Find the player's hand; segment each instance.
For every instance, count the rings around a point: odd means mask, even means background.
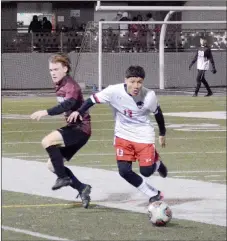
[[[82,122],[83,119],[81,115],[80,116],[79,112],[75,111],[74,112],[73,111],[67,119],[67,122],[77,122],[75,121],[79,118]]]
[[[213,69],[212,72],[214,74],[216,74],[217,70],[216,72],[216,69]]]
[[[37,111],[33,113],[30,117],[31,119],[35,119],[39,121],[41,118],[48,115],[47,110],[39,110],[41,111]]]
[[[189,72],[191,70],[192,66],[189,66]]]
[[[165,136],[159,136],[159,145],[160,143],[161,147],[165,147],[166,145],[166,140]]]

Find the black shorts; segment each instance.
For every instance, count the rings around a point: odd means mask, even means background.
[[[89,135],[77,128],[70,126],[65,126],[57,130],[61,133],[65,144],[65,147],[60,147],[61,152],[64,158],[68,161],[72,158],[75,153],[86,144],[90,137],[90,135]]]

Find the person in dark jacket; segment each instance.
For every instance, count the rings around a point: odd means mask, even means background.
[[[189,70],[191,70],[191,68],[196,61],[197,61],[197,69],[198,71],[196,80],[197,84],[193,97],[197,97],[198,95],[199,90],[201,86],[201,84],[202,82],[207,90],[206,98],[207,97],[213,95],[213,93],[208,83],[205,78],[205,73],[208,69],[209,71],[209,64],[210,62],[212,67],[211,71],[214,75],[217,72],[215,66],[214,60],[213,58],[211,49],[209,48],[207,44],[207,40],[204,38],[200,38],[200,41],[201,47],[198,49],[194,58],[189,66]]]
[[[43,17],[43,24],[42,22],[43,26],[42,25],[43,32],[49,32],[49,34],[52,30],[52,26],[51,22],[46,18],[48,17]]]
[[[40,22],[38,21],[38,17],[39,16],[35,15],[34,14],[33,19],[30,24],[28,29],[28,33],[33,32],[33,33],[36,32],[41,32],[42,26]]]

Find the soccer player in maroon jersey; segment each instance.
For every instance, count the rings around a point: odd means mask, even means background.
[[[79,181],[68,167],[64,166],[64,160],[69,161],[80,148],[85,145],[90,137],[91,133],[90,115],[87,112],[83,120],[70,123],[67,123],[66,126],[60,128],[52,132],[43,138],[42,145],[49,155],[50,159],[48,161],[48,169],[57,175],[57,179],[56,182],[52,188],[52,190],[56,190],[64,186],[70,185],[72,188],[77,189],[82,200],[82,203],[85,208],[89,207],[90,199],[91,186],[83,183]],[[64,113],[66,120],[69,115],[80,107],[84,101],[80,86],[78,84],[69,74],[71,69],[71,63],[69,58],[66,54],[60,53],[52,55],[49,59],[49,66],[50,74],[55,85],[57,100],[59,104],[46,110],[40,110],[35,112],[31,115],[31,119],[39,120],[43,117],[48,115],[52,116],[62,114]]]

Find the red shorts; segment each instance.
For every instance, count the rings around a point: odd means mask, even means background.
[[[130,141],[117,137],[115,139],[116,161],[131,161],[135,162],[137,160],[139,161],[139,165],[142,166],[150,166],[154,163],[158,161],[159,157],[159,155],[157,151],[156,152],[155,144],[139,143],[135,143],[137,142]]]

